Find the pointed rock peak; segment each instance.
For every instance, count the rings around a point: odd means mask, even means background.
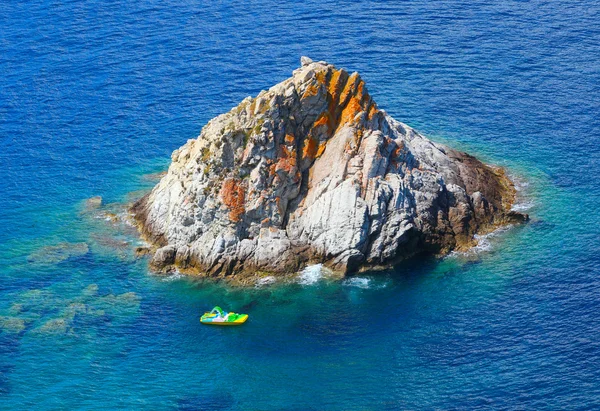
[[[306,56],[302,56],[300,60],[301,62],[301,66],[306,66],[314,62],[313,61],[311,58],[310,58]]]
[[[313,61],[304,56],[302,59],[303,65],[307,60],[311,62],[293,71],[293,77],[269,89],[274,93],[287,96],[290,91],[289,85],[293,84],[297,98],[299,112],[292,117],[304,119],[301,131],[310,131],[310,126],[323,131],[328,138],[319,139],[320,143],[325,144],[327,139],[332,136],[335,131],[346,125],[356,126],[361,129],[377,129],[380,125],[379,119],[375,117],[379,111],[376,104],[370,96],[365,83],[357,72],[350,74],[342,68],[338,69],[334,66],[324,61]]]
[[[526,216],[510,211],[516,192],[512,183],[503,172],[489,167],[472,157],[433,142],[379,110],[358,73],[350,73],[325,62],[302,57],[301,64],[288,79],[243,101],[230,111],[214,118],[203,128],[200,136],[173,152],[170,169],[154,189],[132,207],[142,233],[159,247],[150,264],[157,269],[169,270],[175,266],[210,276],[227,276],[233,273],[255,278],[256,272],[295,273],[306,264],[320,262],[342,273],[364,267],[380,267],[422,252],[440,254],[473,245],[475,233],[488,231],[500,225],[526,220]]]

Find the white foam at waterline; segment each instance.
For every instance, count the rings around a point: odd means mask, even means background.
[[[505,226],[497,228],[497,229],[489,233],[481,235],[477,234],[473,236],[477,243],[476,245],[465,251],[452,251],[447,257],[468,256],[491,251],[493,249],[493,245],[490,240],[506,232],[515,226],[510,224]]]
[[[352,277],[354,278],[349,278],[343,281],[343,285],[356,287],[366,289],[368,289],[372,279],[360,277]]]
[[[126,225],[131,227],[135,227],[134,223],[133,222],[130,218],[130,215],[125,213],[121,213],[119,214],[118,215],[119,219]]]
[[[276,278],[273,276],[267,276],[262,278],[261,278],[256,281],[255,286],[257,288],[259,288],[263,286],[270,285],[276,282]]]
[[[521,212],[522,211],[526,211],[534,207],[535,203],[533,201],[529,201],[527,202],[518,203],[514,204],[511,208],[511,211]]]
[[[174,273],[168,276],[163,278],[162,281],[166,282],[170,282],[174,281],[179,280],[185,277],[185,275],[176,270]]]
[[[380,289],[384,288],[388,285],[387,282],[379,283],[370,278],[362,277],[352,277],[348,278],[342,282],[342,285],[346,286],[359,288],[364,289]]]
[[[522,191],[530,186],[528,182],[521,181],[519,182],[515,181],[514,186],[516,191]]]
[[[521,191],[526,188],[529,187],[529,182],[521,177],[516,175],[510,174],[509,173],[509,178],[513,183],[516,191]]]
[[[480,236],[476,235],[474,237],[477,242],[478,243],[466,252],[466,253],[470,252],[473,253],[477,254],[477,253],[489,251],[493,248],[488,236],[484,235]]]
[[[509,179],[513,182],[516,192],[517,190],[516,203],[511,206],[511,211],[519,212],[528,210],[535,206],[534,201],[530,199],[531,196],[527,194],[527,188],[529,187],[530,183],[522,177],[514,174],[509,174]]]
[[[304,285],[309,285],[314,284],[320,280],[323,276],[322,264],[317,264],[315,265],[308,266],[300,272],[298,279],[298,283]]]

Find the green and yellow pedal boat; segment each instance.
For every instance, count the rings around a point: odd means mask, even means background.
[[[240,325],[244,323],[248,318],[248,314],[240,314],[231,312],[225,313],[220,307],[216,306],[211,312],[204,313],[200,319],[200,322],[204,324],[215,325],[227,326]]]

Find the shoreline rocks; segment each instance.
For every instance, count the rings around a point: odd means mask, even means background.
[[[443,254],[473,246],[475,234],[488,232],[499,226],[527,221],[526,215],[510,210],[516,194],[514,186],[503,170],[485,165],[474,157],[429,140],[408,126],[393,119],[375,105],[359,75],[302,57],[302,67],[294,71],[293,76],[252,98],[248,97],[232,110],[209,121],[199,136],[173,152],[169,169],[152,191],[136,202],[131,208],[142,236],[157,248],[150,262],[152,269],[167,271],[176,267],[184,273],[213,277],[244,276],[257,271],[281,275],[299,270],[308,264],[320,263],[339,273],[389,266],[418,253]]]

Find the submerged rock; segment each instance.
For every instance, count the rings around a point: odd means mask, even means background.
[[[83,256],[89,252],[89,248],[87,243],[72,243],[64,242],[56,245],[43,247],[29,255],[27,258],[28,262],[42,264],[54,264],[71,258]]]
[[[132,210],[144,236],[158,248],[150,264],[159,270],[175,266],[210,276],[219,276],[256,271],[280,274],[295,271],[309,263],[321,263],[341,273],[392,264],[420,252],[440,254],[473,245],[473,235],[504,224],[523,221],[528,217],[510,210],[515,197],[515,188],[502,169],[487,166],[472,156],[428,140],[410,127],[395,120],[377,107],[360,76],[324,63],[302,58],[302,66],[288,79],[253,98],[248,97],[228,113],[216,117],[204,127],[199,137],[174,151],[168,172],[153,190],[134,204]]]
[[[129,241],[123,239],[116,236],[117,233],[109,232],[105,234],[94,234],[90,236],[90,245],[95,254],[104,256],[115,257],[122,261],[129,261],[133,259],[133,251]]]
[[[65,334],[69,331],[70,325],[69,320],[64,318],[56,318],[47,321],[41,326],[34,331],[40,334]]]
[[[90,305],[97,311],[107,315],[113,320],[119,319],[123,320],[125,317],[137,314],[139,310],[141,302],[141,298],[134,292],[127,292],[125,293],[116,295],[110,294],[99,298],[93,301]]]
[[[160,172],[148,174],[143,175],[142,178],[147,181],[158,181],[167,174],[163,171],[161,172]]]
[[[21,332],[25,329],[25,320],[20,318],[14,317],[0,316],[0,330],[10,333],[17,334]]]
[[[90,210],[100,208],[103,204],[103,198],[100,196],[93,196],[95,197],[88,198],[85,203],[86,209]]]
[[[85,288],[82,293],[83,296],[87,297],[96,296],[98,292],[99,288],[97,284],[91,284]]]
[[[36,335],[49,334],[75,336],[92,336],[95,332],[96,327],[108,324],[119,324],[133,319],[140,313],[141,297],[134,292],[125,292],[121,294],[109,294],[99,295],[99,288],[97,284],[90,284],[78,293],[67,296],[54,292],[49,289],[35,289],[26,291],[18,295],[15,302],[8,309],[0,310],[0,332],[15,334],[32,333]]]

